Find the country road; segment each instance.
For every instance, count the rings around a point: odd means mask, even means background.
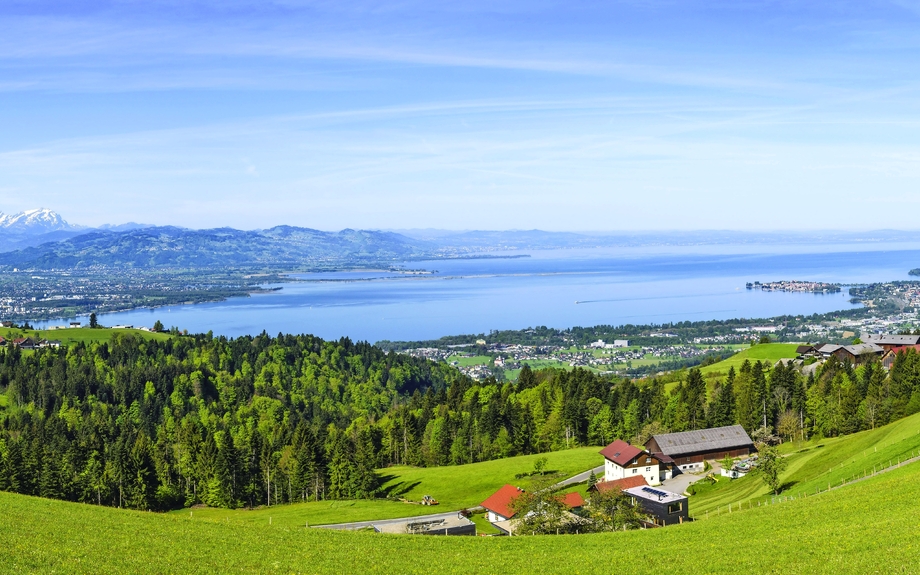
[[[595,473],[599,480],[603,480],[604,466],[602,465],[586,471],[562,481],[553,486],[554,489],[558,489],[566,486],[583,482],[589,479],[591,472]]]

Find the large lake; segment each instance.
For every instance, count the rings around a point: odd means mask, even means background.
[[[347,272],[297,275],[303,282],[280,284],[280,291],[216,303],[147,309],[103,315],[99,320],[106,325],[129,324],[148,327],[158,319],[168,327],[233,336],[262,333],[311,333],[328,339],[347,336],[355,340],[415,340],[543,325],[552,327],[660,323],[690,320],[769,317],[784,314],[810,314],[851,308],[846,291],[836,294],[771,293],[745,289],[745,282],[792,279],[855,283],[909,279],[908,270],[920,266],[920,242],[913,244],[794,246],[706,246],[526,251],[528,258],[447,260],[407,263],[407,268],[437,270],[436,275],[412,276],[375,272]]]

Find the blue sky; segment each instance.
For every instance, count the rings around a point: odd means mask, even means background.
[[[917,229],[920,191],[920,1],[799,2],[715,1],[422,1],[122,2],[3,2],[0,7],[0,211],[8,213],[39,206],[55,209],[70,221],[89,225],[130,221],[198,227],[232,226],[247,229],[287,224],[321,228],[397,228],[598,230],[663,229]]]

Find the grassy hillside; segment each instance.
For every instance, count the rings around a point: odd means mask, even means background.
[[[738,370],[745,360],[750,360],[752,363],[757,360],[766,361],[771,365],[780,359],[797,357],[795,351],[799,344],[777,343],[771,344],[760,344],[749,347],[720,362],[701,368],[702,374],[719,373],[727,373],[731,367],[735,367],[736,371]]]
[[[173,336],[166,333],[155,333],[133,329],[101,329],[79,328],[60,330],[29,330],[6,328],[0,328],[0,336],[7,339],[21,337],[28,337],[40,339],[56,340],[65,344],[94,341],[108,341],[116,334],[130,333],[145,339],[165,340]]]
[[[920,414],[916,414],[883,427],[837,438],[814,440],[804,443],[783,445],[782,450],[787,456],[788,466],[781,478],[784,485],[783,495],[797,496],[803,494],[811,495],[818,491],[864,475],[920,454]],[[700,518],[708,511],[714,511],[730,504],[762,501],[772,498],[760,477],[749,475],[737,480],[721,479],[716,485],[699,487],[697,495],[690,499],[691,514]]]
[[[459,466],[448,466],[431,468],[393,467],[380,470],[384,490],[388,495],[418,501],[427,494],[439,500],[440,506],[430,507],[387,500],[353,501],[323,501],[279,506],[248,511],[210,508],[200,508],[192,511],[191,516],[197,518],[229,521],[268,526],[270,518],[272,525],[293,527],[334,523],[361,521],[419,515],[475,507],[506,482],[527,487],[528,479],[515,479],[516,474],[531,471],[539,457],[547,457],[547,470],[558,472],[564,477],[569,477],[602,464],[604,459],[598,453],[600,447],[587,447],[538,455],[523,456]],[[181,516],[189,516],[189,510],[173,512]]]
[[[341,532],[276,526],[258,529],[231,522],[219,522],[74,504],[0,493],[0,516],[5,520],[0,532],[0,571],[10,573],[243,573],[502,573],[606,573],[615,565],[618,572],[643,574],[667,570],[683,573],[908,573],[920,571],[916,532],[920,519],[920,465],[913,465],[825,494],[664,529],[593,535],[502,538],[440,537]]]

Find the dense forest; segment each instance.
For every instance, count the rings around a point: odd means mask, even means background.
[[[0,388],[7,402],[0,410],[0,490],[130,508],[163,510],[200,503],[229,508],[328,498],[367,498],[379,495],[376,469],[394,464],[425,466],[459,464],[583,445],[602,445],[618,437],[641,443],[649,433],[739,423],[752,431],[764,426],[786,437],[845,434],[872,427],[920,410],[920,356],[912,351],[899,356],[889,376],[877,363],[857,368],[831,360],[808,379],[792,368],[751,363],[709,382],[694,368],[675,385],[656,380],[609,379],[585,370],[522,370],[517,382],[473,381],[447,365],[401,355],[344,339],[332,343],[309,336],[264,335],[231,339],[199,335],[152,342],[127,335],[106,342],[24,352],[12,347],[0,349]]]

